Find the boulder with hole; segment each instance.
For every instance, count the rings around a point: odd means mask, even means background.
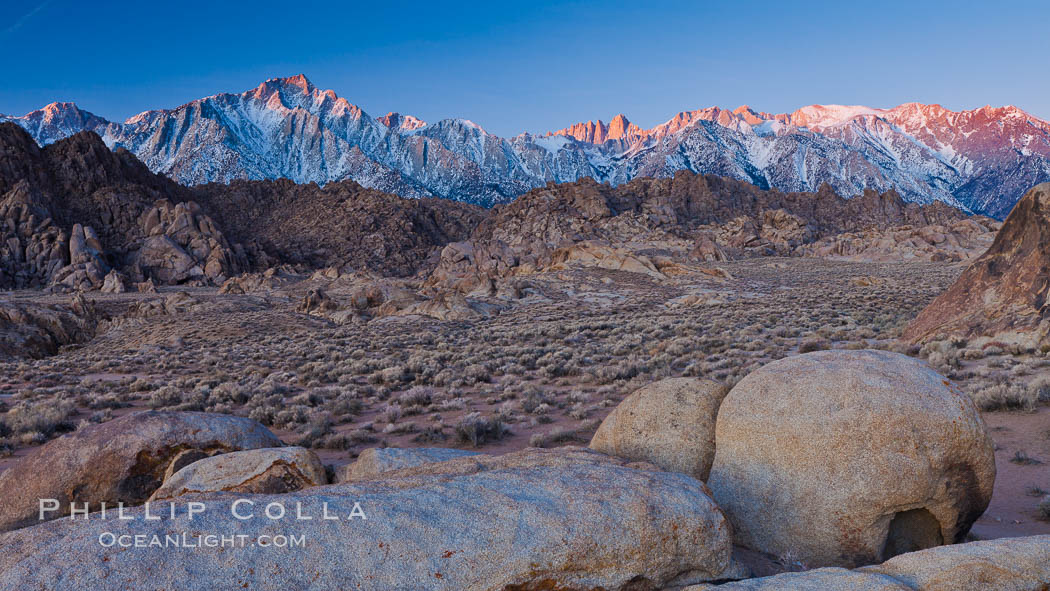
[[[766,365],[741,380],[724,399],[716,423],[716,452],[708,483],[717,501],[733,523],[737,544],[774,555],[792,554],[808,566],[854,566],[879,562],[899,554],[963,540],[973,522],[984,512],[990,500],[996,472],[993,445],[972,401],[955,385],[921,361],[886,351],[822,351],[786,358]]]

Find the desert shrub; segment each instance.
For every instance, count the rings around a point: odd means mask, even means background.
[[[482,417],[479,412],[473,412],[463,417],[455,426],[455,432],[459,443],[470,443],[474,448],[489,441],[498,441],[510,434],[509,430],[498,417]]]
[[[292,428],[298,425],[306,423],[309,418],[309,409],[302,405],[294,405],[281,408],[274,414],[273,425],[279,428]]]
[[[248,387],[234,382],[226,382],[219,385],[212,390],[209,396],[209,404],[215,405],[224,403],[235,404],[245,404],[251,397],[251,392]]]
[[[998,383],[972,391],[971,397],[980,409],[985,411],[1016,410],[1030,411],[1034,410],[1038,398],[1032,389],[1024,387],[1018,384]]]
[[[328,413],[322,412],[315,412],[308,416],[306,428],[302,430],[298,444],[303,447],[322,447],[327,441],[332,432],[333,423]]]
[[[1030,456],[1025,452],[1019,449],[1010,460],[1010,462],[1020,465],[1039,465],[1044,462]]]
[[[945,352],[939,351],[934,351],[930,352],[927,358],[928,364],[942,373],[946,373],[960,367],[960,363],[958,359],[955,355],[954,351],[950,350]]]
[[[128,387],[133,392],[143,392],[155,389],[156,385],[146,378],[140,377],[132,382]]]
[[[533,414],[542,405],[546,403],[548,399],[543,391],[537,388],[529,388],[526,391],[520,401],[521,410],[527,414]]]
[[[1029,382],[1027,387],[1029,391],[1029,395],[1033,397],[1040,402],[1050,402],[1050,376],[1040,376]]]
[[[827,340],[821,339],[805,339],[799,346],[799,353],[805,353],[830,349],[830,344]]]
[[[395,403],[386,405],[380,414],[384,422],[391,423],[395,423],[403,416],[403,410],[400,404]]]
[[[1037,506],[1037,510],[1039,518],[1045,521],[1050,521],[1050,495],[1047,495],[1041,500]]]
[[[32,401],[26,401],[15,404],[2,418],[4,430],[10,434],[22,437],[25,445],[41,443],[56,434],[74,430],[76,426],[70,419],[75,412],[75,407],[72,402],[64,400],[56,401],[50,400]],[[26,443],[27,437],[33,443]]]
[[[429,387],[421,386],[415,386],[400,394],[397,398],[398,403],[403,407],[422,406],[426,406],[432,403],[434,396],[434,389]]]
[[[115,409],[130,406],[130,403],[122,400],[118,395],[112,394],[106,394],[108,395],[90,397],[85,406],[90,409],[94,410],[99,409]]]
[[[424,444],[440,443],[446,441],[449,437],[444,431],[443,426],[437,425],[428,425],[421,430],[413,439],[413,442]]]
[[[179,388],[173,385],[166,385],[154,391],[150,396],[148,403],[150,407],[155,409],[171,407],[178,405],[182,402],[182,393]]]
[[[388,423],[381,432],[384,434],[399,434],[416,432],[418,429],[414,422],[403,422],[399,423]]]
[[[986,356],[1002,355],[1007,345],[997,342],[989,342],[982,346],[982,350]]]
[[[364,409],[364,404],[360,399],[349,393],[342,393],[334,400],[329,403],[326,407],[332,413],[334,417],[339,418],[350,416],[357,415]]]
[[[248,414],[248,418],[249,418],[267,426],[272,426],[273,424],[276,412],[276,408],[272,406],[262,405],[252,407]]]

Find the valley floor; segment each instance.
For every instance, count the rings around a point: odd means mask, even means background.
[[[1038,399],[1050,399],[1050,359],[1046,354],[948,341],[921,349],[895,341],[905,324],[958,276],[961,266],[944,263],[860,263],[807,258],[763,258],[684,268],[669,278],[595,268],[571,268],[527,276],[529,287],[518,300],[478,300],[475,309],[503,311],[454,322],[416,315],[335,322],[332,314],[303,314],[301,304],[311,289],[322,289],[331,300],[345,306],[365,277],[295,277],[241,295],[221,294],[215,289],[161,288],[160,294],[86,294],[104,317],[94,339],[40,359],[0,361],[1,468],[10,465],[36,446],[85,422],[99,422],[141,408],[199,410],[247,415],[271,427],[286,442],[315,448],[327,464],[343,465],[369,446],[442,446],[499,453],[531,446],[585,445],[602,419],[628,394],[646,383],[672,376],[704,376],[732,385],[757,366],[786,356],[827,348],[886,348],[923,357],[977,398],[997,445],[998,479],[992,504],[972,532],[981,538],[1050,533],[1050,522],[1038,520],[1036,505],[1050,487],[1050,408]],[[23,291],[0,294],[0,301],[66,305],[70,297]],[[400,280],[402,288],[419,289],[414,280]]]

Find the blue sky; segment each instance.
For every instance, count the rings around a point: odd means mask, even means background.
[[[159,3],[4,0],[0,13],[0,113],[21,114],[55,100],[70,100],[106,118],[121,120],[146,109],[172,107],[205,95],[248,90],[266,78],[304,73],[320,88],[330,88],[375,116],[393,110],[430,120],[464,116],[501,135],[557,129],[581,120],[610,118],[621,111],[642,127],[654,126],[681,111],[714,105],[733,107],[746,103],[759,110],[781,113],[811,103],[863,104],[880,108],[908,101],[933,102],[955,109],[1012,103],[1042,118],[1050,118],[1050,34],[1050,1],[951,2],[891,1],[844,7],[840,2],[569,2],[522,1],[341,3],[336,1]]]

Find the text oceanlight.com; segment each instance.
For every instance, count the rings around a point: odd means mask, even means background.
[[[176,534],[159,535],[155,534],[120,534],[112,532],[104,532],[99,535],[99,544],[104,547],[137,548],[180,548],[185,549],[208,548],[231,548],[254,547],[294,548],[306,546],[306,534],[284,534],[252,536],[245,534],[207,534],[183,532]]]

